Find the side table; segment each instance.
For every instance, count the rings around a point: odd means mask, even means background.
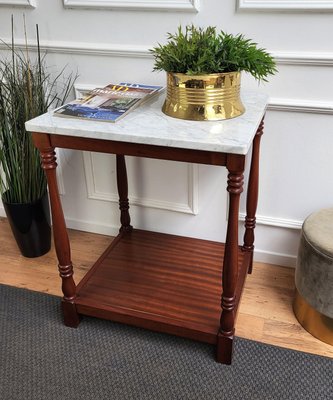
[[[81,315],[94,316],[209,343],[216,345],[217,362],[231,364],[236,316],[246,276],[252,269],[255,221],[258,193],[259,150],[267,99],[266,95],[255,92],[245,92],[242,97],[247,111],[242,116],[229,120],[213,122],[198,122],[178,120],[165,116],[161,111],[162,97],[135,110],[116,124],[55,117],[49,112],[26,123],[26,129],[32,133],[35,146],[39,149],[43,167],[47,176],[53,223],[54,240],[63,292],[62,307],[65,326],[78,327]],[[125,159],[126,155],[222,166],[228,169],[229,210],[226,243],[222,243],[133,229],[130,222],[127,177]],[[116,154],[120,217],[121,226],[119,234],[78,284],[74,283],[70,246],[56,178],[56,148],[63,148]],[[239,200],[242,192],[245,160],[252,145],[252,154],[247,195],[244,241],[242,245],[238,245]]]

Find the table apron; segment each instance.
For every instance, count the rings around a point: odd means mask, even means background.
[[[119,154],[148,158],[169,160],[202,164],[226,166],[227,164],[227,159],[230,155],[218,152],[170,147],[154,145],[143,144],[123,142],[97,139],[48,134],[50,141],[52,147],[98,152],[104,153]],[[239,157],[244,158],[245,156],[239,154]]]

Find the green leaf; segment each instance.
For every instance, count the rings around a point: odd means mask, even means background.
[[[264,49],[258,48],[256,43],[240,34],[233,36],[222,31],[217,33],[215,27],[210,26],[205,29],[196,27],[192,24],[186,26],[184,32],[180,25],[175,34],[167,33],[168,42],[163,45],[160,44],[149,51],[153,54],[155,59],[154,70],[172,72],[184,73],[190,75],[205,73],[216,73],[223,72],[244,71],[248,72],[256,79],[266,81],[268,76],[277,73],[275,61]]]
[[[37,59],[31,59],[27,49],[23,52],[16,49],[14,45],[14,37],[12,37],[12,44],[9,45],[0,40],[10,50],[10,57],[0,59],[0,193],[6,201],[14,203],[24,203],[36,201],[45,194],[47,186],[44,172],[41,166],[39,153],[32,143],[31,134],[24,129],[26,121],[46,112],[50,105],[57,106],[63,103],[73,86],[76,76],[72,75],[65,77],[63,68],[53,79],[45,63],[45,55],[41,55],[39,45],[39,39],[37,34]]]

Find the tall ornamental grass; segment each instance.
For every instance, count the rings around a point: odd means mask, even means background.
[[[70,76],[63,78],[64,69],[56,76],[52,77],[45,63],[45,56],[40,53],[38,26],[36,26],[37,54],[33,60],[30,56],[27,45],[25,49],[19,50],[15,47],[12,21],[12,44],[1,42],[7,46],[10,55],[0,59],[0,192],[3,200],[10,203],[27,203],[34,202],[42,197],[46,192],[47,188],[46,177],[41,166],[39,153],[32,143],[31,134],[25,130],[25,122],[46,112],[50,106],[56,107],[64,103],[72,87],[76,77]]]

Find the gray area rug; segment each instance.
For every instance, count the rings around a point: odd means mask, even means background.
[[[213,346],[92,318],[85,317],[77,329],[68,328],[63,325],[60,310],[60,301],[58,297],[0,285],[0,400],[56,400],[142,399],[242,399],[280,399],[300,399],[333,400],[333,359],[287,350],[242,339],[236,339],[233,366],[226,366],[215,363]]]

